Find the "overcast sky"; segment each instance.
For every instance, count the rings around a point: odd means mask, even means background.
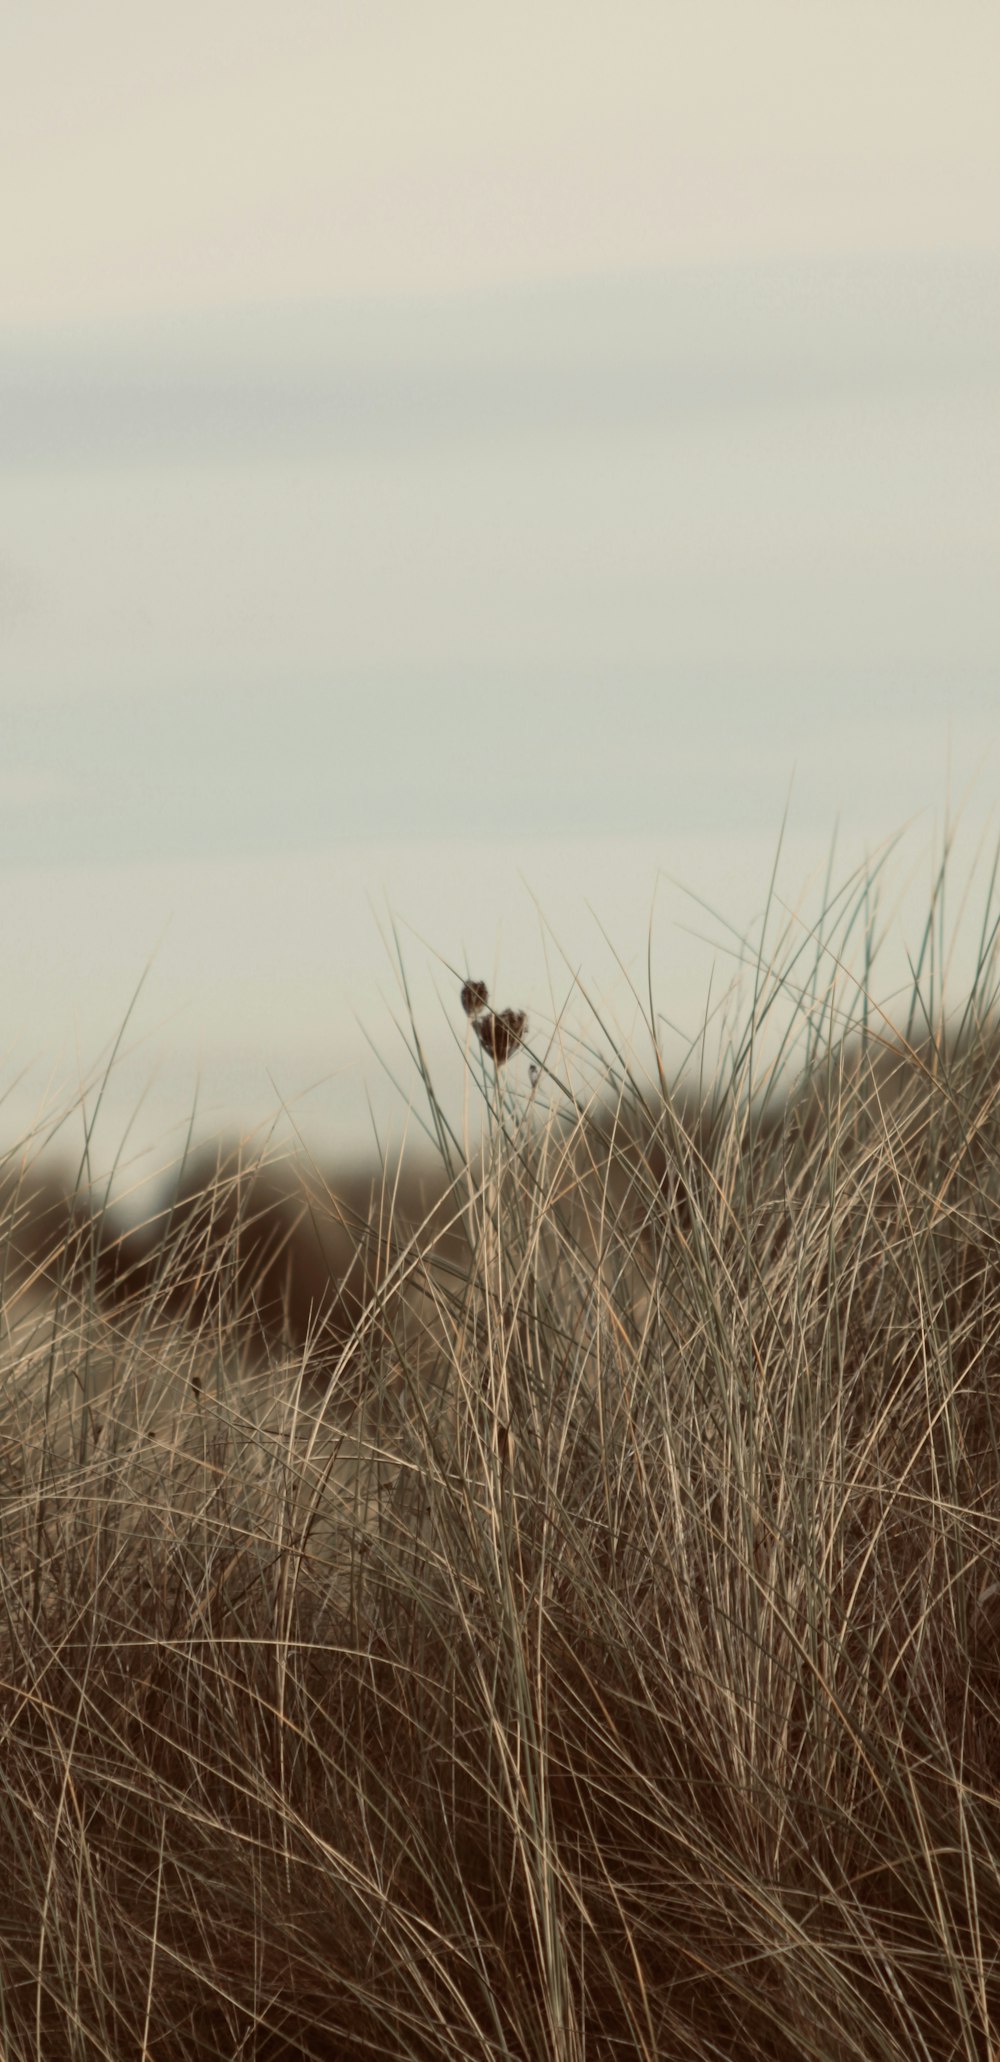
[[[988,0],[843,0],[827,8],[789,0],[638,0],[511,0],[501,9],[444,0],[423,4],[298,0],[182,0],[155,10],[124,0],[7,0],[0,25],[0,188],[5,194],[0,259],[8,321],[32,325],[333,295],[424,293],[762,256],[996,248],[998,13]]]
[[[309,1110],[326,1137],[360,1122],[358,1010],[378,1036],[385,959],[372,902],[415,927],[421,978],[471,959],[508,967],[526,1005],[544,973],[533,895],[561,926],[574,964],[601,950],[587,901],[641,957],[657,876],[692,873],[747,921],[760,902],[788,794],[790,894],[839,832],[852,856],[909,820],[928,851],[951,783],[977,833],[995,810],[1000,666],[995,554],[1000,510],[1000,12],[985,4],[687,4],[377,5],[6,3],[0,21],[0,879],[4,899],[10,1072],[40,1056],[61,1082],[99,1050],[154,951],[138,1033],[162,1070],[154,1124],[174,1122],[199,1054],[229,1122],[320,1081]],[[681,910],[660,887],[664,963],[679,1016],[696,1022],[709,966],[689,959]],[[123,1082],[120,1109],[143,1087],[141,1056]]]

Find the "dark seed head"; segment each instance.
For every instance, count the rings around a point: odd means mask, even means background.
[[[525,1033],[527,1020],[524,1012],[506,1009],[502,1012],[483,1015],[476,1020],[475,1028],[483,1049],[492,1057],[498,1066],[504,1063],[507,1059],[521,1044]]]
[[[467,1016],[473,1018],[488,1005],[488,991],[485,982],[469,980],[465,983],[461,991],[461,1002]]]

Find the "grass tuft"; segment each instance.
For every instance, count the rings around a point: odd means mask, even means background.
[[[25,1148],[0,1193],[2,1551],[0,1555],[0,2051],[9,2060],[408,2057],[414,2062],[653,2062],[988,2062],[1000,2052],[1000,1271],[1000,1062],[990,924],[961,1017],[945,1019],[931,944],[891,1025],[873,1006],[871,952],[853,984],[843,969],[868,883],[801,944],[792,932],[754,966],[749,1017],[669,1089],[652,1020],[654,1095],[631,1054],[602,1051],[600,1093],[560,1087],[559,1041],[530,1047],[523,1012],[489,1013],[482,983],[466,983],[469,1083],[483,1122],[462,1151],[440,1105],[430,1128],[449,1143],[440,1178],[385,1170],[351,1195],[222,1153],[190,1170],[143,1233],[42,1180]]]

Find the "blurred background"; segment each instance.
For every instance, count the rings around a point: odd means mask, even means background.
[[[168,11],[107,0],[6,0],[0,32],[0,888],[3,938],[0,1144],[69,1113],[55,1141],[72,1158],[96,1109],[101,1070],[122,1033],[92,1145],[126,1192],[199,1134],[281,1125],[324,1157],[365,1158],[415,1094],[399,962],[442,1091],[462,1081],[460,979],[485,977],[497,1004],[526,1008],[536,1049],[590,997],[629,1039],[650,961],[667,1054],[676,1061],[733,974],[736,935],[754,936],[775,866],[783,919],[808,926],[834,880],[904,831],[891,878],[900,913],[884,989],[918,943],[941,846],[956,825],[955,886],[995,843],[1000,654],[997,547],[1000,512],[1000,14],[974,0],[804,8],[795,0],[469,5],[178,0]]]

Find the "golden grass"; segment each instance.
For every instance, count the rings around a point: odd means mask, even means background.
[[[860,1014],[803,991],[804,1079],[779,1101],[758,1096],[753,1057],[775,994],[794,994],[788,960],[759,972],[748,1030],[709,1093],[649,1098],[624,1068],[618,1097],[586,1108],[554,1091],[554,1054],[534,1053],[534,1088],[474,1055],[487,1116],[483,1157],[463,1156],[437,1112],[463,1221],[435,1253],[400,1220],[349,1328],[248,1332],[221,1241],[195,1300],[176,1291],[193,1246],[166,1246],[131,1295],[72,1227],[27,1286],[24,1231],[11,1232],[2,1359],[0,2050],[5,2058],[436,2058],[582,2062],[634,2056],[737,2062],[985,2062],[1000,2052],[1000,1276],[1000,1079],[986,951],[961,1029],[887,1046]],[[384,1234],[390,1181],[371,1200]]]

